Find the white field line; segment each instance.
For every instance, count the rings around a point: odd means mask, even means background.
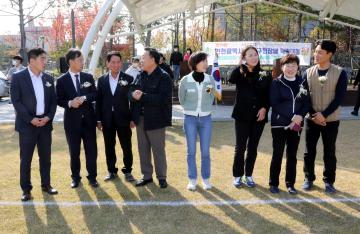
[[[245,200],[224,200],[220,201],[210,200],[188,201],[187,200],[171,201],[114,201],[110,200],[96,201],[77,201],[73,202],[69,201],[30,201],[26,202],[16,201],[0,201],[0,206],[57,206],[61,207],[102,206],[116,206],[139,207],[155,206],[164,207],[172,207],[195,206],[219,206],[238,205],[242,206],[247,205],[257,205],[280,204],[293,204],[316,203],[339,203],[356,202],[360,202],[360,197],[352,197],[350,198],[320,198],[308,199],[304,198],[282,199],[275,199],[261,200],[257,199]]]

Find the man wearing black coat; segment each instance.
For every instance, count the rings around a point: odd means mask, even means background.
[[[166,178],[167,174],[167,168],[165,148],[165,130],[167,126],[171,126],[172,112],[172,83],[169,75],[158,66],[160,58],[159,53],[154,49],[146,48],[142,58],[142,67],[143,71],[136,79],[133,87],[130,91],[130,99],[134,102],[136,109],[136,115],[135,119],[141,168],[143,178],[137,182],[136,186],[143,186],[149,183],[153,182],[152,176],[153,168],[151,157],[151,150],[154,161],[156,174],[161,188],[167,188]]]
[[[65,109],[64,116],[64,127],[69,148],[71,160],[71,164],[72,180],[71,187],[74,188],[78,187],[81,179],[80,174],[80,155],[81,141],[82,139],[85,151],[86,162],[86,166],[88,173],[87,177],[91,186],[94,187],[99,187],[96,179],[97,173],[97,163],[96,122],[96,117],[94,108],[92,103],[96,100],[97,93],[94,80],[92,75],[87,73],[82,72],[84,61],[81,51],[77,49],[70,49],[66,55],[66,60],[69,65],[69,71],[60,77],[58,78],[56,87],[57,93],[57,104]]]
[[[358,116],[358,112],[360,107],[360,84],[359,86],[360,80],[360,70],[359,70],[356,77],[354,82],[353,84],[353,88],[357,88],[355,87],[358,86],[358,92],[356,104],[355,103],[354,109],[351,113],[352,115],[357,116]]]
[[[123,153],[123,158],[124,166],[121,171],[123,172],[127,181],[135,181],[130,171],[132,171],[133,159],[131,139],[132,133],[131,128],[135,127],[128,97],[129,89],[133,81],[133,77],[122,72],[121,71],[122,65],[121,54],[118,52],[110,52],[107,56],[107,65],[109,72],[98,79],[98,94],[96,103],[97,125],[98,129],[102,131],[105,145],[105,150],[107,166],[109,174],[105,177],[105,181],[111,180],[117,177],[118,168],[116,168],[116,155],[115,151],[116,135],[117,134]]]
[[[23,194],[20,200],[25,201],[32,199],[31,194],[32,187],[31,180],[31,163],[35,147],[37,146],[40,161],[40,166],[41,184],[42,190],[52,195],[58,193],[55,189],[51,187],[50,180],[52,131],[52,123],[56,110],[56,96],[54,86],[54,78],[44,72],[46,64],[46,52],[40,48],[32,49],[28,52],[29,67],[17,73],[13,74],[11,88],[11,99],[16,112],[15,129],[19,134],[20,160],[20,183]]]

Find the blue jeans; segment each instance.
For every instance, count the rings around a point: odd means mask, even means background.
[[[201,174],[203,179],[210,179],[210,169],[211,165],[210,158],[210,148],[212,128],[212,124],[211,115],[200,117],[188,115],[185,115],[184,124],[184,129],[186,137],[187,145],[187,153],[188,175],[189,179],[197,179],[196,154],[196,145],[197,135],[199,134],[200,139],[201,159]]]
[[[172,65],[174,76],[174,82],[178,81],[180,77],[180,65]]]

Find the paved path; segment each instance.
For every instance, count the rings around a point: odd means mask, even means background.
[[[13,123],[15,119],[15,114],[13,106],[10,104],[8,104],[8,99],[2,99],[0,102],[0,123]],[[214,121],[232,121],[231,115],[233,107],[231,106],[224,106],[218,105],[213,107],[212,117]],[[356,117],[351,115],[352,107],[342,107],[341,112],[341,119],[344,120],[356,120],[354,119],[360,120],[360,117]],[[173,105],[173,121],[183,121],[183,108],[179,105]],[[58,107],[55,118],[54,122],[63,122],[63,108]]]

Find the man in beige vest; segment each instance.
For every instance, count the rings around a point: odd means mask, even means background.
[[[346,72],[339,67],[331,63],[331,59],[336,51],[336,43],[330,40],[322,40],[315,43],[314,61],[315,65],[306,70],[304,77],[308,84],[312,105],[309,116],[306,120],[306,132],[305,136],[306,142],[306,148],[304,156],[304,169],[305,179],[303,189],[307,191],[311,190],[313,186],[313,182],[316,178],[314,171],[316,154],[317,143],[321,134],[324,148],[324,154],[323,158],[324,162],[323,179],[325,186],[325,192],[330,193],[336,193],[334,186],[336,171],[336,142],[338,131],[340,115],[340,106],[346,92],[347,86],[347,77]]]

